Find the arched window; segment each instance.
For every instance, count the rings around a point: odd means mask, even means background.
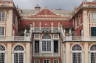
[[[24,48],[22,46],[18,45],[14,48],[14,63],[24,63]]]
[[[82,49],[80,45],[74,45],[72,48],[72,63],[82,63]]]
[[[83,49],[78,45],[76,45],[72,47],[73,52],[74,51],[77,51],[78,49],[78,51]]]
[[[90,49],[90,57],[91,63],[96,63],[96,45],[92,45]]]
[[[1,45],[0,46],[0,63],[5,63],[5,47]]]
[[[42,39],[51,39],[51,36],[47,34],[43,35]]]

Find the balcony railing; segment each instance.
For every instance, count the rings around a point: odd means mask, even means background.
[[[0,36],[0,41],[30,41],[30,38],[29,37],[19,36]]]
[[[34,33],[39,32],[54,32],[55,33],[60,32],[60,29],[57,27],[52,27],[54,28],[48,27],[40,27],[42,28],[38,27],[34,27],[32,31],[32,32],[36,32]]]
[[[66,36],[65,38],[64,36],[64,41],[96,41],[96,36],[91,36],[87,37],[81,36]]]

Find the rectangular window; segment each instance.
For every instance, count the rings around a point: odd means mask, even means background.
[[[96,36],[96,27],[91,27],[91,36]]]
[[[69,29],[67,27],[65,30],[65,35],[68,36],[69,36]]]
[[[25,54],[21,53],[15,53],[14,56],[14,63],[24,63],[23,60],[24,59],[23,56]]]
[[[54,40],[54,53],[58,53],[58,40]]]
[[[39,53],[39,40],[36,40],[35,43],[35,53]]]
[[[58,59],[54,59],[54,63],[59,63]]]
[[[51,51],[51,41],[42,41],[42,51]]]
[[[94,13],[96,12],[92,13],[92,18],[95,23],[96,19],[96,13]]]
[[[91,63],[96,63],[96,53],[91,53]]]
[[[0,63],[6,63],[4,62],[5,60],[5,54],[4,53],[0,53]]]
[[[4,35],[4,27],[0,27],[0,35]]]
[[[81,53],[73,53],[73,63],[82,63],[81,57]]]
[[[4,11],[0,11],[0,21],[5,21],[6,17],[6,16]]]
[[[35,59],[34,62],[35,63],[40,63],[40,60],[39,59]]]
[[[50,60],[48,59],[46,59],[42,62],[46,63],[50,63]]]

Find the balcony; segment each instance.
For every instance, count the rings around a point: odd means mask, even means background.
[[[37,33],[41,33],[39,32],[43,33],[42,32],[48,33],[46,32],[51,33],[49,32],[54,33],[60,33],[60,28],[56,27],[50,28],[52,27],[40,27],[42,28],[38,27],[34,27],[32,31],[32,32]]]
[[[30,38],[29,37],[19,36],[0,36],[0,41],[30,41]]]
[[[91,36],[87,37],[81,36],[66,36],[64,39],[64,41],[96,41],[96,36]]]

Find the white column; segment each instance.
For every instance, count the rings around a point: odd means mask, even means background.
[[[24,36],[26,36],[27,30],[25,28],[24,32]]]
[[[40,31],[42,31],[41,28],[41,21],[40,24]]]
[[[83,62],[81,63],[89,63],[89,61],[88,56],[89,58],[88,54],[89,56],[88,52],[89,48],[88,50],[89,46],[88,48],[88,43],[85,43],[84,46],[84,51],[83,49],[84,54],[81,55],[83,56],[82,59]],[[85,61],[84,62],[84,60],[85,60]]]
[[[60,23],[58,23],[58,30],[61,31],[60,28]]]
[[[30,25],[30,33],[31,33],[33,28],[31,23]]]
[[[35,22],[33,22],[33,32],[35,29]]]
[[[64,33],[64,38],[66,34],[65,33],[65,27],[63,31]]]
[[[64,63],[72,63],[72,59],[71,61],[72,55],[71,56],[72,52],[71,54],[71,48],[70,43],[67,42],[66,45],[66,55],[65,53],[66,57],[65,55],[66,59],[66,62]]]
[[[25,51],[26,49],[25,53],[26,51],[25,56],[26,60],[25,58],[25,63],[31,63],[32,58],[31,60],[32,55],[31,57],[32,53],[31,51],[31,47],[30,43],[28,43],[27,42],[26,47]]]
[[[51,30],[53,33],[53,21],[51,24]]]
[[[7,46],[7,51],[6,49],[7,54],[6,57],[7,55],[6,62],[7,63],[13,63],[11,62],[15,60],[12,58],[12,47],[11,43],[8,43]]]
[[[6,33],[5,31],[6,35],[7,36],[13,36],[13,25],[12,27],[13,21],[13,10],[9,10],[8,13],[6,24]]]
[[[69,31],[70,36],[72,36],[72,32],[70,28]]]
[[[61,46],[61,52],[62,58],[61,56],[62,63],[67,63],[64,61],[66,61],[65,57],[66,59],[65,55],[66,57],[65,48],[64,44],[61,44],[60,48]]]
[[[89,26],[89,19],[87,10],[84,10],[83,13],[83,31],[84,35],[83,33],[84,37],[84,40],[88,40],[89,35],[90,37]]]

